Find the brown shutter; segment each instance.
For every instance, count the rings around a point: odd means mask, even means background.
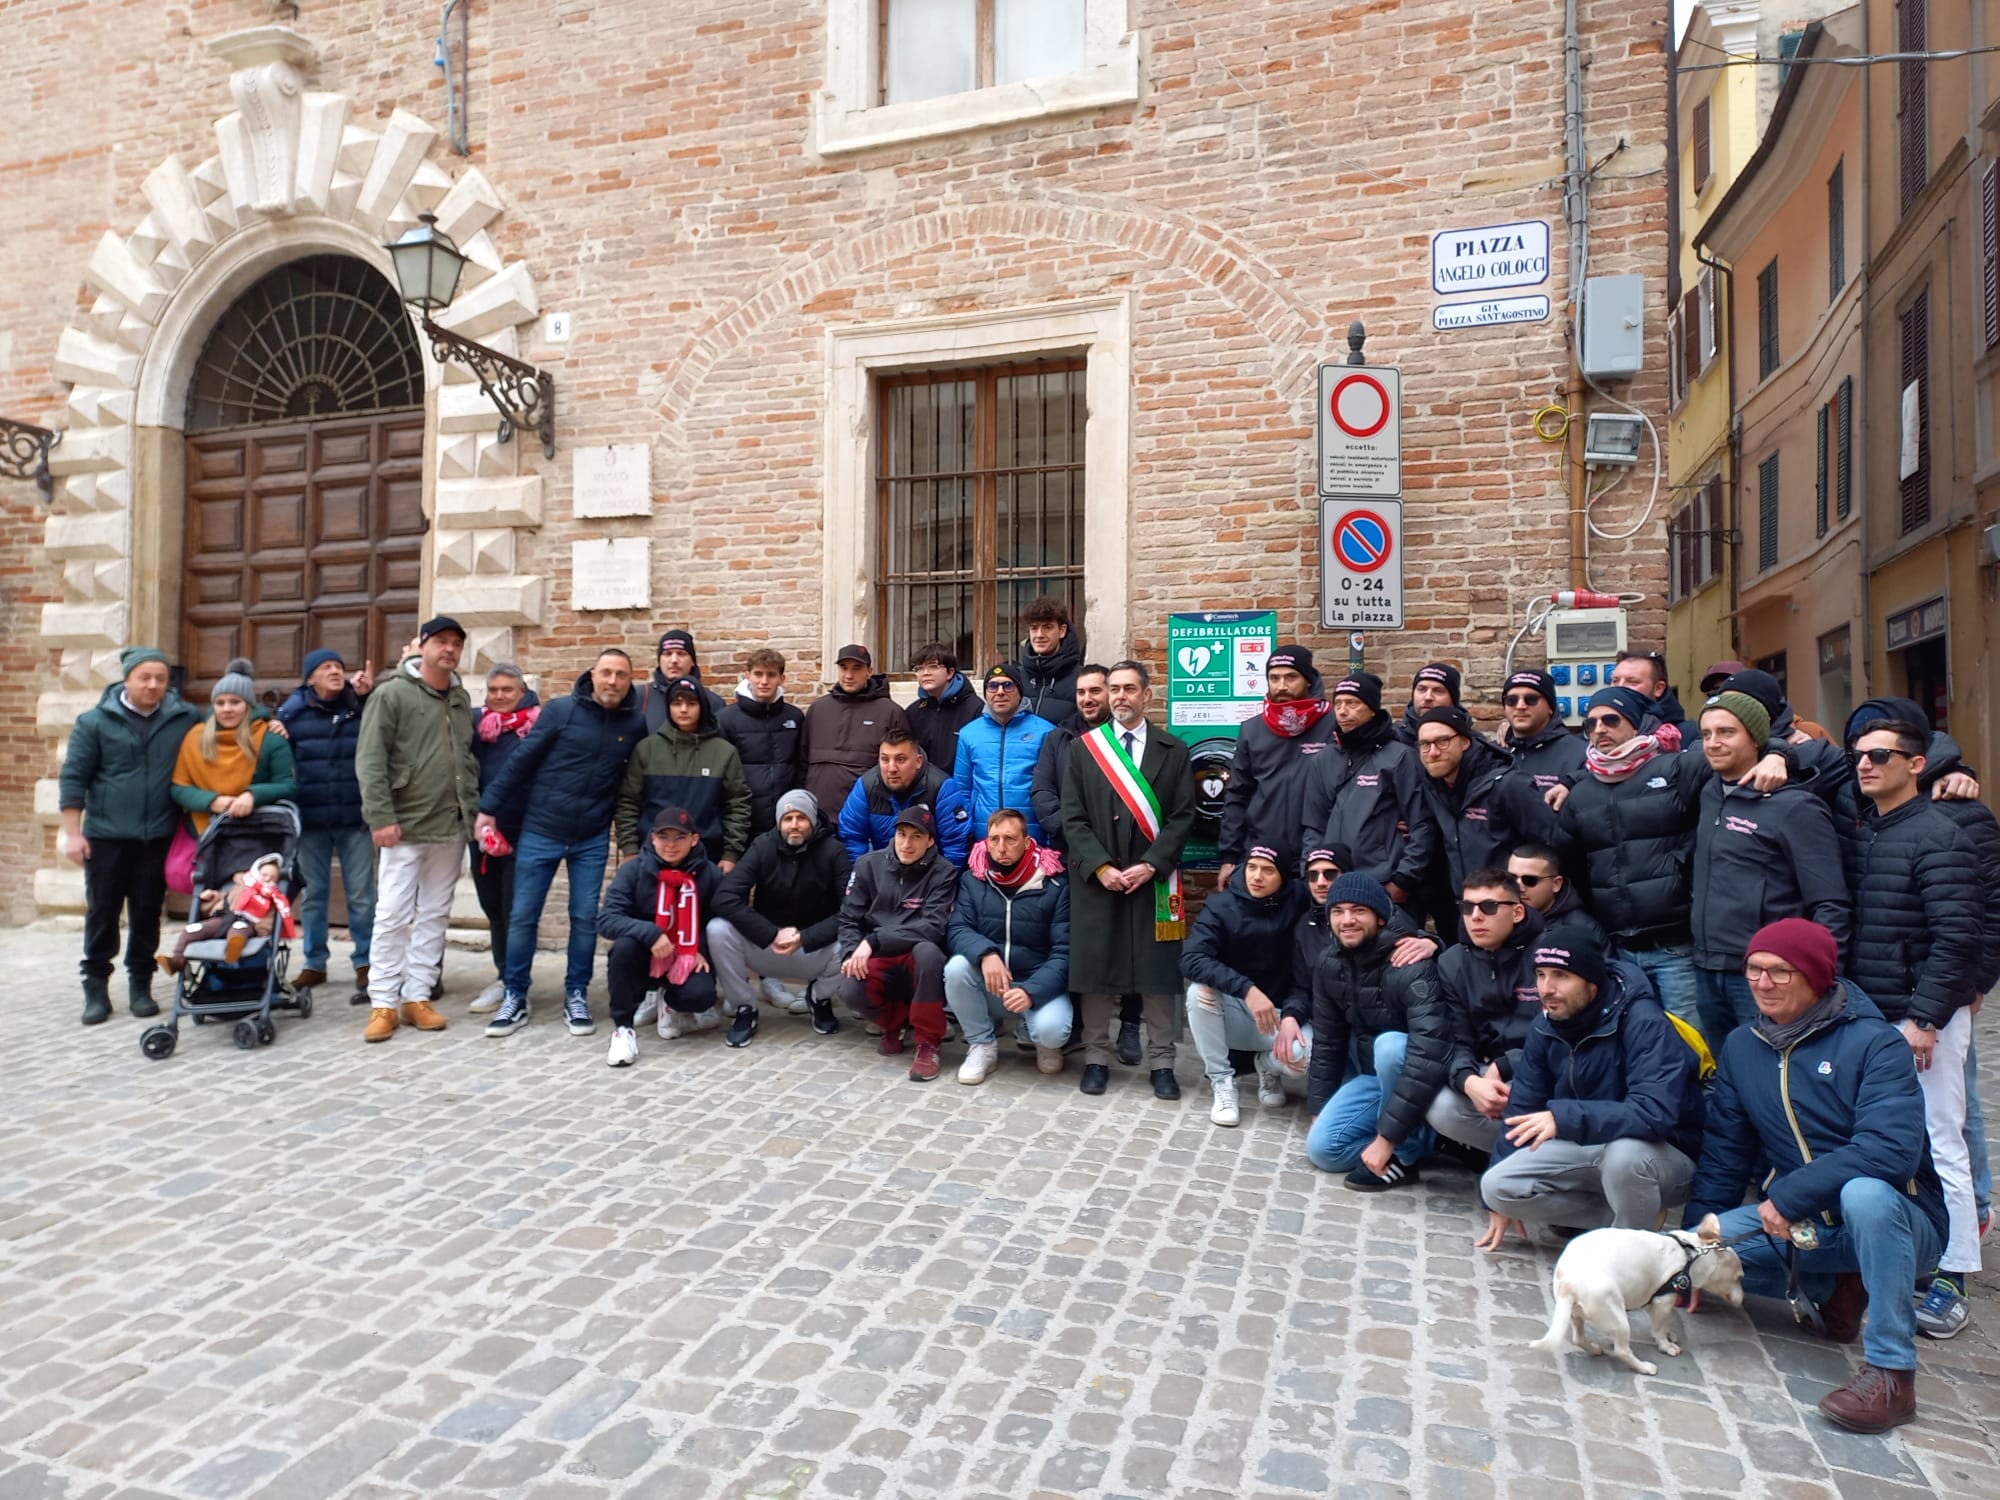
[[[1917,57],[1898,63],[1898,127],[1900,210],[1906,213],[1928,183],[1928,157],[1927,62]],[[1898,19],[1898,50],[1906,55],[1927,51],[1927,0],[1901,0]]]
[[[1929,524],[1931,517],[1931,492],[1929,466],[1928,398],[1930,393],[1928,375],[1928,288],[1920,291],[1901,317],[1901,378],[1897,411],[1898,452],[1900,448],[1901,416],[1900,393],[1914,381],[1918,383],[1918,445],[1916,470],[1901,481],[1901,532],[1906,535]]]
[[[1711,104],[1705,99],[1695,105],[1692,118],[1694,187],[1697,194],[1705,187],[1712,173]]]

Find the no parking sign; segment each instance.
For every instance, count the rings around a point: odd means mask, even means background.
[[[1350,630],[1403,627],[1402,502],[1391,498],[1323,499],[1320,503],[1321,627]]]

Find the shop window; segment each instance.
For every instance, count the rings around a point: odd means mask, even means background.
[[[1817,644],[1818,676],[1818,716],[1821,723],[1830,726],[1844,726],[1853,708],[1853,682],[1850,626],[1844,625],[1819,637]]]
[[[885,666],[898,671],[917,645],[932,639],[951,643],[964,665],[997,660],[1018,639],[1017,620],[1027,603],[1044,594],[1063,598],[1078,617],[1083,605],[1086,404],[1084,361],[1068,360],[890,376],[878,380],[879,618],[884,621]]]

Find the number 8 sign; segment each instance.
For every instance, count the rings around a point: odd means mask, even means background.
[[[1321,625],[1327,629],[1391,629],[1403,626],[1402,504],[1397,499],[1322,500],[1320,503]]]

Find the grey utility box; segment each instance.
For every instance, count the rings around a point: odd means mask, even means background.
[[[1584,374],[1592,380],[1630,380],[1641,372],[1643,361],[1643,317],[1644,277],[1635,274],[1587,277],[1582,302],[1582,331],[1579,365]]]

